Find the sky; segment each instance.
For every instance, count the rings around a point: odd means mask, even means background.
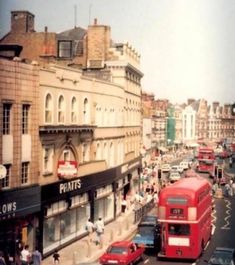
[[[87,29],[88,25],[93,23],[94,18],[98,18],[98,24],[109,25],[111,29],[111,36],[114,42],[129,42],[141,56],[141,69],[144,75],[142,82],[142,90],[153,93],[156,99],[161,98],[169,99],[173,103],[181,103],[186,102],[188,98],[204,98],[210,103],[217,101],[222,104],[235,102],[235,26],[235,0],[229,0],[65,0],[0,0],[0,38],[10,31],[10,11],[17,10],[27,10],[35,15],[35,31],[43,31],[46,25],[49,32],[60,32],[78,26]]]

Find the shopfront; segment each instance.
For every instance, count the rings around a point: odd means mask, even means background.
[[[42,252],[44,256],[51,254],[56,248],[61,248],[86,235],[85,225],[88,218],[91,218],[94,222],[101,216],[105,222],[108,222],[115,218],[114,213],[114,199],[113,184],[116,174],[116,169],[112,169],[104,172],[101,172],[70,180],[64,180],[48,185],[42,186],[42,206],[40,227],[43,232],[42,243],[43,247]]]
[[[18,252],[18,248],[19,244],[28,244],[31,251],[36,247],[34,246],[39,246],[39,221],[38,219],[40,211],[40,205],[41,201],[40,194],[40,187],[37,185],[35,186],[7,191],[1,191],[0,196],[0,250],[1,250],[13,257],[17,256]]]

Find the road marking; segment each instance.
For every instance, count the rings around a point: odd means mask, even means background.
[[[231,208],[231,202],[229,200],[225,200],[226,206],[226,208],[229,210],[226,210],[226,213],[227,215],[224,219],[226,223],[225,224],[223,227],[220,228],[223,230],[229,230],[231,229],[229,220],[231,216],[230,213],[232,209]]]
[[[149,259],[146,259],[144,262],[145,265],[148,261],[149,263]]]
[[[215,231],[216,227],[213,223],[212,226],[212,230],[211,234],[213,235]]]

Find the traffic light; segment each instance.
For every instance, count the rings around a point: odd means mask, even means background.
[[[218,168],[218,177],[220,180],[223,176],[223,172],[222,168]]]
[[[231,115],[234,116],[235,116],[235,103],[233,103],[231,107]]]
[[[217,176],[218,168],[217,164],[214,169],[214,176]]]

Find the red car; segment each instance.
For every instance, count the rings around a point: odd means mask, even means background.
[[[101,256],[99,260],[100,264],[104,265],[109,264],[127,265],[131,265],[140,260],[143,258],[144,248],[143,246],[139,246],[131,241],[118,241],[113,243],[108,247],[108,248],[106,252]]]

